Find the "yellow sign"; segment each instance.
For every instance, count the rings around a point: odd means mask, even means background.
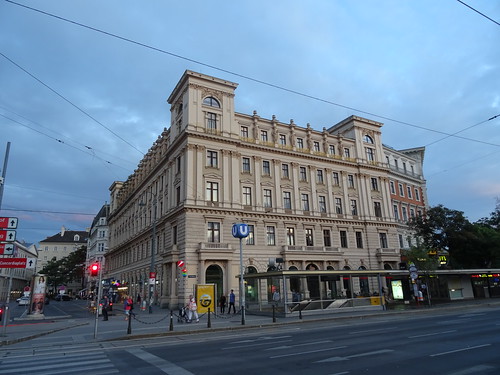
[[[204,313],[208,312],[209,307],[211,312],[215,312],[215,284],[196,284],[196,298],[198,305],[198,313]]]

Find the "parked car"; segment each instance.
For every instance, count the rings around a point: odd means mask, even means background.
[[[30,298],[25,296],[21,297],[17,300],[19,306],[23,306],[24,304],[24,306],[29,305],[30,301]]]
[[[72,300],[72,297],[66,294],[58,294],[55,298],[56,301],[68,301]]]

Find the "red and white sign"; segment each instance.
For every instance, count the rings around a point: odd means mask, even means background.
[[[13,242],[16,238],[16,231],[14,230],[0,230],[0,241],[2,241]]]
[[[17,228],[18,220],[18,218],[10,217],[0,217],[0,228],[13,229]]]
[[[179,260],[178,262],[177,260],[177,265],[179,268],[183,267],[185,263],[184,262],[183,260]]]
[[[0,255],[13,255],[14,253],[14,244],[10,243],[0,243]]]
[[[156,281],[155,278],[156,280],[156,272],[150,272],[149,275],[149,283],[150,285],[154,285]]]
[[[34,269],[36,264],[36,259],[34,258],[0,258],[0,268],[23,268]]]

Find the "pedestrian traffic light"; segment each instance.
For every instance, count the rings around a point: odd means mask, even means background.
[[[184,268],[182,271],[182,275],[183,277],[187,277],[187,271],[188,273],[187,268]]]
[[[90,275],[93,276],[98,276],[99,268],[99,264],[97,263],[93,263],[90,267]]]

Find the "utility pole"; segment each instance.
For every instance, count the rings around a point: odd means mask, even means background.
[[[1,210],[3,194],[7,167],[10,149],[10,142],[7,142],[6,154],[5,155],[3,167],[2,171],[2,175],[0,179],[0,208]]]

